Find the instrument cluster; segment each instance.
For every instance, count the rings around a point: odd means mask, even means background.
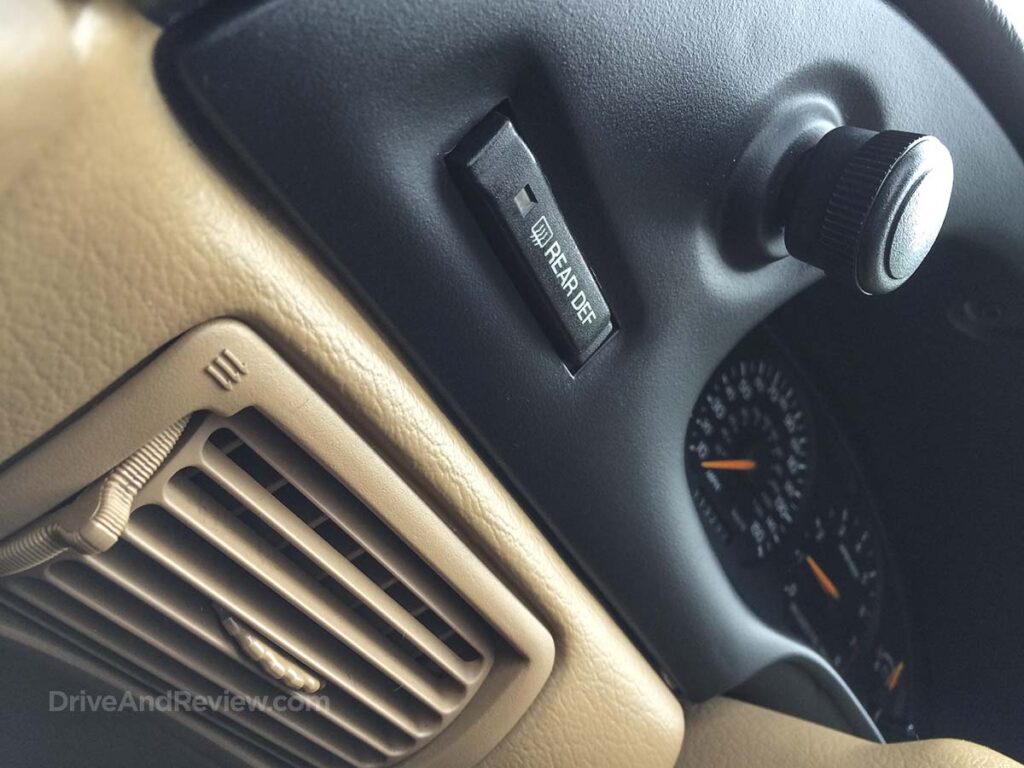
[[[859,464],[831,413],[784,349],[767,331],[759,331],[740,344],[709,378],[694,407],[688,427],[685,448],[686,474],[693,499],[712,544],[735,588],[761,620],[810,647],[828,661],[846,681],[888,740],[915,738],[912,714],[912,668],[907,620],[902,591],[884,533],[880,511]]]

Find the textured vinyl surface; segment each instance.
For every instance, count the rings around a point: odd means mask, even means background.
[[[756,765],[760,768],[809,768],[823,766],[834,768],[922,768],[933,766],[948,768],[1019,768],[1018,763],[996,752],[969,742],[947,739],[879,745],[731,699],[721,698],[688,710],[688,730],[687,739],[676,768],[745,768]]]

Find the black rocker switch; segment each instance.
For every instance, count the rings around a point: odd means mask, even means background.
[[[611,334],[613,327],[611,314],[598,286],[564,220],[539,165],[506,116],[494,111],[471,131],[448,156],[447,162],[464,195],[522,291],[526,294],[536,315],[571,370],[576,371]]]

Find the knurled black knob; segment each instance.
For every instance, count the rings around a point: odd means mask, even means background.
[[[888,293],[901,285],[916,271],[936,240],[946,215],[952,189],[953,167],[949,151],[936,137],[898,131],[877,132],[845,126],[830,131],[800,160],[789,179],[784,199],[785,243],[791,255],[824,270],[828,274],[869,294]]]

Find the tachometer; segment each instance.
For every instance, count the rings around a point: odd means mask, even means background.
[[[873,633],[880,607],[880,571],[879,556],[872,528],[853,505],[832,505],[812,519],[805,538],[795,546],[790,575],[782,588],[791,628],[838,670],[843,672],[863,648]]]
[[[784,370],[772,360],[742,357],[720,369],[705,387],[695,407],[689,425],[686,444],[687,475],[694,501],[708,526],[738,547],[744,560],[761,560],[775,550],[792,528],[809,493],[814,453],[814,438],[810,412],[803,395]]]

